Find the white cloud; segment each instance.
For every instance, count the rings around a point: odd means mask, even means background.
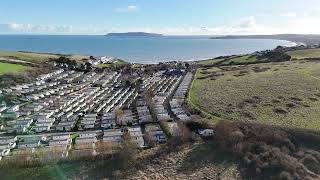
[[[125,8],[119,8],[115,9],[115,12],[121,12],[119,13],[126,12],[135,12],[139,10],[139,8],[135,5],[129,5]]]
[[[289,19],[280,24],[264,23],[259,22],[256,17],[253,16],[241,18],[233,23],[228,25],[215,26],[203,27],[194,27],[166,28],[171,31],[164,30],[160,30],[159,29],[160,33],[178,34],[184,34],[203,35],[201,34],[210,35],[242,35],[275,34],[291,33],[306,34],[320,34],[320,25],[318,22],[318,17],[314,16],[297,16],[295,17],[291,14]],[[177,31],[172,31],[173,28]]]
[[[22,32],[51,32],[55,33],[64,32],[72,32],[73,28],[71,25],[38,25],[24,24],[14,23],[11,23],[7,24],[8,28],[13,31]]]
[[[124,28],[100,26],[89,25],[85,26],[57,25],[39,25],[25,24],[13,23],[5,24],[10,33],[17,33],[52,34],[104,34],[112,32],[149,32],[160,33],[170,35],[238,35],[275,34],[290,33],[313,34],[320,34],[320,25],[318,22],[319,16],[311,16],[297,15],[296,17],[286,18],[283,17],[285,21],[275,23],[271,22],[266,23],[254,16],[244,17],[237,20],[232,23],[219,26],[182,26],[160,27],[136,27]]]
[[[138,10],[137,6],[133,5],[129,5],[127,8],[128,11],[134,11]]]
[[[256,24],[256,18],[253,16],[248,17],[240,18],[237,23],[235,23],[234,27],[241,28],[250,28],[255,26]]]
[[[296,18],[297,16],[297,14],[292,12],[288,12],[288,13],[281,14],[281,16],[289,18]]]
[[[31,24],[23,24],[13,23],[9,23],[8,26],[9,29],[16,31],[28,31],[32,29],[32,28]]]
[[[293,19],[289,21],[288,20],[288,24],[286,28],[287,28],[289,32],[289,29],[291,33],[296,33],[313,34],[319,34],[320,32],[320,25],[318,19],[318,18],[300,17],[298,17]]]

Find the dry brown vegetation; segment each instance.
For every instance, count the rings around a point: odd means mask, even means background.
[[[224,122],[218,124],[215,128],[215,138],[213,142],[215,147],[221,151],[228,152],[233,156],[240,160],[240,169],[242,174],[245,178],[252,179],[320,179],[320,154],[319,150],[320,136],[316,133],[303,130],[286,129],[265,125],[258,124],[236,123]]]
[[[4,177],[12,177],[7,174],[14,167],[15,171],[19,172],[19,176],[31,173],[32,177],[51,178],[55,176],[58,177],[56,170],[48,167],[59,167],[60,175],[63,174],[62,178],[97,179],[109,178],[110,179],[269,179],[320,179],[320,135],[315,132],[297,129],[287,129],[279,127],[259,124],[222,122],[216,125],[211,125],[204,121],[197,121],[195,122],[189,122],[185,125],[179,124],[183,128],[179,137],[173,137],[166,143],[147,150],[140,151],[128,140],[123,144],[115,147],[110,144],[98,143],[96,147],[100,151],[116,151],[102,155],[92,156],[79,156],[69,159],[45,163],[43,161],[36,161],[40,157],[38,153],[32,155],[32,164],[30,160],[21,161],[25,164],[16,165],[12,164],[4,168],[0,165],[0,173],[4,173]],[[195,131],[200,128],[213,128],[215,132],[214,139],[206,140],[202,140],[190,130]],[[26,158],[22,152],[21,157]]]
[[[138,150],[134,144],[129,141],[119,145],[108,143],[98,142],[94,149],[87,146],[80,146],[76,149],[71,150],[68,157],[62,156],[65,151],[65,147],[58,148],[41,148],[37,149],[33,152],[30,150],[24,150],[14,151],[14,155],[12,157],[8,157],[2,160],[0,164],[0,173],[3,179],[59,179],[78,178],[84,179],[91,177],[94,179],[100,179],[103,177],[112,177],[115,171],[123,170],[129,168],[135,164]]]

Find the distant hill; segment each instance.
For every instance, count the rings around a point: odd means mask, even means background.
[[[231,35],[225,36],[211,37],[211,39],[270,39],[285,40],[294,42],[299,43],[303,43],[309,45],[319,44],[320,42],[320,35],[302,34],[278,34],[276,35]]]
[[[164,35],[160,34],[153,33],[137,32],[129,32],[125,33],[110,33],[105,36],[112,37],[161,37]]]

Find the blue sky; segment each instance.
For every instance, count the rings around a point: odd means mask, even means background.
[[[111,32],[121,32],[138,31],[153,32],[174,35],[213,35],[236,34],[264,34],[287,33],[311,33],[316,34],[320,33],[320,24],[318,20],[320,17],[320,0],[0,0],[0,34],[103,34]]]

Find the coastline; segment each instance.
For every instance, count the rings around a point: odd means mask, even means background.
[[[209,38],[212,39],[267,39],[280,40],[284,40],[294,42],[300,45],[313,46],[311,45],[319,44],[320,42],[320,35],[312,34],[275,34],[271,35],[233,35],[215,36]]]
[[[170,36],[166,36],[158,38],[106,38],[103,36],[0,36],[0,49],[5,51],[26,52],[32,52],[45,54],[62,55],[77,54],[81,55],[104,56],[119,58],[131,63],[150,64],[155,64],[160,62],[181,61],[186,61],[188,62],[214,58],[215,57],[236,54],[246,54],[268,49],[274,49],[277,45],[288,46],[295,46],[292,42],[280,40],[232,40],[220,40],[216,41],[210,39],[210,36],[203,36],[199,37],[191,36],[180,37]],[[23,46],[20,44],[28,44],[28,46]],[[1,42],[11,42],[10,44]],[[41,40],[42,45],[38,44]]]
[[[268,40],[274,40],[281,41],[289,43],[291,43],[291,45],[289,46],[285,46],[288,47],[292,47],[301,45],[305,45],[304,43],[300,42],[295,42],[287,40],[271,39]],[[196,60],[192,59],[194,60],[183,60],[186,62],[197,62],[209,60],[214,59],[220,56],[216,56],[206,59]],[[238,54],[227,54],[222,56],[225,56],[240,55],[251,54],[255,52],[248,52],[250,53]],[[267,40],[265,39],[255,39],[258,40]],[[250,40],[256,40],[254,39],[247,39]],[[269,49],[264,49],[267,50],[271,50]],[[275,46],[273,49],[276,48]],[[233,39],[236,40],[238,39]]]

